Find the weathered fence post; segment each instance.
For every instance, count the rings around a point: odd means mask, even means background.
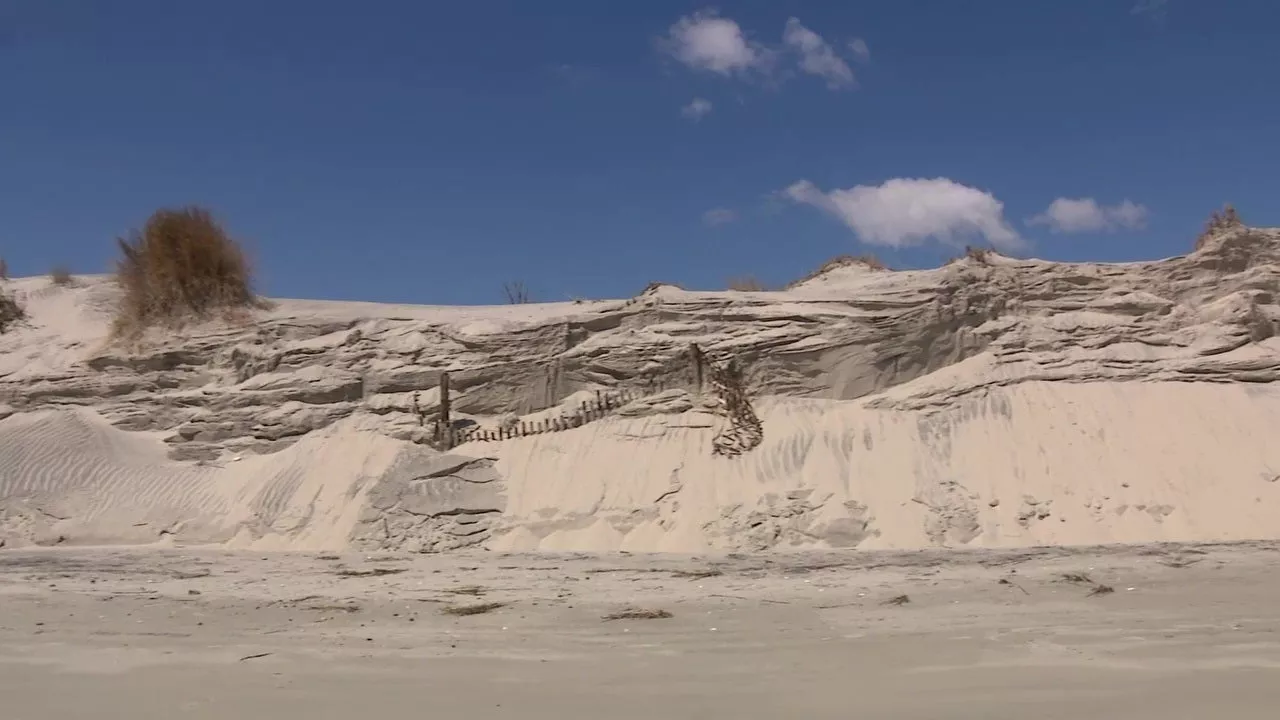
[[[704,361],[702,351],[696,343],[692,343],[689,348],[690,359],[693,367],[694,375],[695,393],[701,393],[704,381]]]
[[[439,421],[441,426],[445,428],[451,428],[452,426],[450,415],[450,381],[449,374],[447,371],[441,373],[439,384],[440,402]]]

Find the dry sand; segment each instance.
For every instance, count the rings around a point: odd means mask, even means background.
[[[1134,718],[1274,718],[1278,679],[1276,546],[1280,529],[1280,231],[1237,228],[1215,233],[1193,254],[1149,263],[1090,265],[974,256],[932,271],[882,272],[840,263],[784,293],[692,292],[659,285],[630,300],[453,309],[280,299],[251,318],[186,327],[127,346],[107,339],[116,288],[106,277],[85,277],[66,287],[33,277],[0,284],[26,306],[30,319],[0,335],[0,712],[3,719],[227,717],[322,718],[450,714],[471,718],[651,717]],[[542,426],[601,396],[619,400],[578,426],[493,442],[467,441],[444,452],[429,442],[446,371],[458,427]],[[694,343],[719,367],[736,358],[761,431],[759,445],[731,458],[710,452],[723,433],[755,430],[688,362]]]
[[[929,271],[877,272],[857,264],[836,265],[785,292],[691,292],[659,285],[630,300],[470,308],[279,300],[247,322],[213,323],[157,334],[129,347],[107,339],[116,288],[106,277],[83,277],[69,287],[30,277],[3,284],[27,306],[31,320],[0,335],[0,542],[8,546],[149,543],[299,550],[756,552],[775,549],[989,547],[1280,538],[1280,304],[1280,231],[1239,228],[1219,232],[1188,256],[1117,266],[974,257]],[[493,442],[465,442],[444,454],[425,444],[446,370],[452,379],[454,420],[492,430],[507,422],[531,426],[572,412],[585,399],[616,395],[626,402],[580,427]],[[717,394],[697,385],[688,350],[695,343],[716,363],[739,360],[764,434],[759,446],[736,458],[712,454],[712,439],[733,426]]]
[[[474,718],[906,718],[1184,720],[1273,718],[1280,685],[1279,545],[1256,543],[1231,546],[1147,546],[1069,551],[1063,549],[775,554],[726,557],[650,555],[324,555],[101,549],[13,551],[0,555],[0,700],[6,720],[56,720],[104,715],[135,720],[438,716]],[[626,610],[665,611],[670,618],[602,620]],[[488,613],[455,616],[443,609],[501,602]]]

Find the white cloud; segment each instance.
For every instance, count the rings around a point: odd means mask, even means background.
[[[660,41],[660,47],[678,60],[691,68],[726,75],[767,67],[771,53],[765,48],[748,40],[739,25],[731,19],[719,17],[714,11],[703,11],[690,16],[681,17],[669,30],[667,37]]]
[[[860,62],[868,62],[870,59],[870,50],[866,41],[862,38],[855,38],[849,42],[849,48]]]
[[[836,89],[853,86],[854,82],[854,75],[848,64],[836,54],[829,44],[819,35],[806,27],[795,17],[790,17],[784,26],[783,43],[800,55],[800,67],[804,72],[824,78],[830,88]]]
[[[861,186],[824,192],[807,180],[796,182],[782,192],[794,202],[813,206],[841,220],[865,243],[898,248],[922,243],[931,239],[956,246],[964,237],[982,237],[998,249],[1011,250],[1023,248],[1023,240],[1004,218],[1003,204],[990,193],[943,178],[896,178],[877,186]]]
[[[694,98],[692,101],[681,109],[681,114],[685,117],[696,122],[701,119],[712,111],[713,107],[712,103],[704,98]]]
[[[734,210],[726,208],[714,208],[703,213],[702,220],[705,225],[713,227],[723,225],[734,222],[737,218],[737,214]]]
[[[1094,198],[1057,198],[1049,206],[1046,211],[1027,220],[1028,225],[1047,225],[1052,232],[1066,234],[1088,232],[1111,231],[1126,229],[1140,229],[1145,227],[1149,212],[1145,206],[1126,200],[1114,206],[1101,206]]]
[[[1130,9],[1130,15],[1145,15],[1159,14],[1164,12],[1169,0],[1139,0]]]

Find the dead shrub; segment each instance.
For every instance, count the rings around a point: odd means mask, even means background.
[[[7,263],[2,256],[0,259],[0,280],[8,280],[8,270]]]
[[[973,246],[966,246],[965,251],[965,257],[983,265],[989,265],[993,254],[992,249]]]
[[[503,289],[508,304],[527,304],[531,302],[531,296],[528,289],[524,283],[516,281],[503,284]]]
[[[986,266],[991,264],[991,259],[995,252],[988,248],[972,246],[966,246],[963,254],[952,258],[945,262],[943,266],[948,266],[966,259],[971,260],[978,264]]]
[[[760,292],[767,291],[768,288],[754,276],[747,275],[730,278],[727,284],[729,290],[745,292]]]
[[[887,271],[891,269],[874,255],[852,255],[844,254],[832,258],[824,262],[820,267],[801,278],[790,283],[786,287],[790,289],[821,276],[835,268],[853,265],[861,265],[871,270],[880,271]]]
[[[51,270],[49,274],[49,278],[52,284],[62,287],[71,286],[74,282],[74,277],[69,268],[62,265],[56,265]]]
[[[1196,239],[1195,250],[1200,250],[1211,236],[1222,231],[1245,226],[1232,205],[1227,203],[1221,212],[1216,210],[1212,212],[1205,228]]]
[[[192,206],[178,209],[162,209],[154,213],[140,230],[118,240],[122,255],[117,265],[116,278],[123,291],[117,310],[116,333],[136,333],[155,325],[176,325],[190,319],[205,319],[216,313],[247,309],[257,304],[251,288],[252,271],[245,253],[208,211],[199,207]]]

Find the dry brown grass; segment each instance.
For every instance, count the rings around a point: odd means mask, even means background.
[[[769,290],[763,283],[753,276],[748,275],[733,277],[728,280],[727,286],[729,290],[745,292],[761,292]]]
[[[208,210],[195,206],[176,209],[162,209],[152,215],[140,231],[118,241],[122,254],[117,266],[116,278],[123,291],[117,310],[116,334],[135,334],[153,326],[176,325],[188,320],[208,318],[214,314],[248,309],[257,304],[251,286],[252,272],[249,261],[239,244],[229,236]]]
[[[1195,250],[1202,249],[1209,237],[1221,231],[1244,226],[1237,212],[1231,204],[1226,204],[1222,211],[1213,211],[1205,228],[1196,239]]]
[[[993,249],[973,246],[966,246],[963,254],[952,258],[945,262],[944,266],[953,264],[962,260],[967,259],[972,260],[976,263],[982,265],[990,265],[992,256],[996,253]]]
[[[56,265],[51,270],[49,274],[49,278],[52,283],[57,286],[64,287],[70,286],[74,283],[75,279],[69,268],[63,265]]]
[[[972,259],[980,264],[989,265],[994,251],[988,248],[972,246],[966,246],[964,254],[966,258]]]
[[[522,282],[516,281],[503,284],[503,290],[508,304],[527,304],[531,302],[531,296],[527,286]]]
[[[835,268],[853,265],[861,265],[876,271],[890,271],[889,267],[876,257],[872,255],[850,255],[846,254],[834,257],[826,261],[818,268],[799,279],[787,284],[788,289],[792,288],[816,278]]]

